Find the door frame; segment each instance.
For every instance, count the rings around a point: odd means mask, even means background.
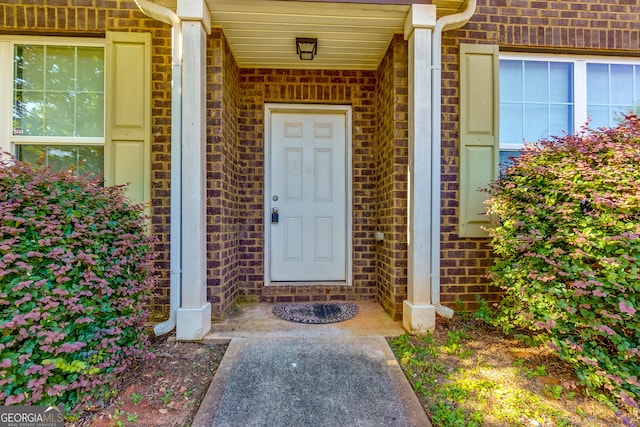
[[[265,103],[264,122],[264,193],[263,201],[264,207],[263,221],[264,231],[264,286],[299,285],[307,286],[312,285],[332,285],[351,286],[353,282],[353,249],[352,191],[352,107],[348,105],[314,104],[291,104]],[[272,146],[271,135],[271,122],[273,113],[298,113],[339,114],[344,116],[345,120],[345,183],[346,187],[345,214],[346,227],[345,238],[345,255],[346,281],[327,281],[281,282],[271,281],[271,193],[271,150]]]

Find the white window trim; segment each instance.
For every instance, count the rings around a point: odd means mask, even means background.
[[[574,67],[573,79],[574,83],[573,91],[574,97],[574,119],[573,124],[575,132],[580,129],[588,122],[587,107],[587,64],[592,63],[610,64],[633,65],[640,66],[640,58],[634,58],[611,56],[575,55],[524,53],[500,52],[499,57],[500,60],[510,60],[539,61],[572,63]],[[500,150],[518,150],[522,148],[523,144],[505,143],[500,143]]]
[[[16,145],[27,143],[31,145],[104,145],[106,137],[61,137],[57,136],[37,137],[13,135],[12,127],[13,119],[13,95],[12,91],[13,85],[13,53],[15,44],[36,44],[54,46],[78,46],[101,47],[106,50],[106,39],[90,38],[81,38],[50,36],[30,36],[0,35],[0,150],[16,155]],[[104,90],[106,93],[106,68],[105,70]]]

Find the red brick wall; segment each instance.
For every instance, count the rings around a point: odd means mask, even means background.
[[[407,293],[407,176],[408,154],[408,58],[407,44],[401,35],[396,35],[378,69],[378,126],[376,142],[377,198],[377,230],[384,232],[384,240],[376,245],[376,253],[377,299],[389,314],[399,319],[402,312],[402,305]]]
[[[207,296],[212,305],[213,317],[219,319],[224,317],[236,299],[238,292],[238,210],[238,175],[237,116],[238,98],[237,94],[239,71],[222,31],[218,29],[214,29],[208,39],[207,66],[207,115],[208,119],[207,140],[207,212],[208,290]]]
[[[633,55],[637,57],[640,51],[640,5],[637,0],[590,0],[556,1],[524,0],[479,0],[476,14],[462,29],[445,33],[443,39],[442,142],[443,166],[442,250],[442,301],[453,307],[456,300],[463,302],[463,308],[474,309],[478,306],[476,294],[490,301],[498,300],[497,291],[491,287],[486,276],[492,261],[487,239],[460,239],[457,234],[458,222],[459,169],[458,134],[459,94],[458,90],[459,72],[459,43],[498,44],[501,50],[532,52]]]
[[[374,299],[376,295],[374,230],[376,226],[376,179],[374,149],[376,130],[376,72],[359,71],[240,69],[239,125],[238,129],[239,151],[240,258],[240,278],[242,294],[263,301],[317,301]],[[353,173],[353,286],[264,286],[263,244],[264,130],[264,104],[269,102],[349,104],[353,106]]]
[[[31,0],[19,0],[8,3],[0,3],[0,34],[31,35],[57,35],[91,37],[105,37],[106,31],[146,31],[152,34],[152,149],[151,159],[152,177],[151,200],[152,232],[159,239],[154,248],[159,278],[150,306],[153,320],[165,317],[168,311],[169,277],[169,237],[170,217],[169,213],[170,199],[169,195],[170,175],[171,45],[171,28],[167,25],[145,17],[138,9],[133,1],[121,0],[103,0],[98,2],[90,0],[44,0],[35,2]]]

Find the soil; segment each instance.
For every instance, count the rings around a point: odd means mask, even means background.
[[[114,386],[118,393],[105,405],[88,412],[78,421],[67,426],[80,427],[143,426],[182,427],[190,425],[208,388],[226,349],[226,345],[197,343],[193,342],[178,342],[166,336],[154,339],[148,352],[150,356],[138,361],[125,372]]]

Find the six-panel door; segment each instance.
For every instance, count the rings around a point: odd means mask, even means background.
[[[293,113],[273,112],[271,126],[271,194],[267,196],[272,209],[277,210],[277,222],[273,222],[276,218],[272,216],[270,223],[271,230],[271,281],[344,281],[346,277],[346,138],[344,114]]]

